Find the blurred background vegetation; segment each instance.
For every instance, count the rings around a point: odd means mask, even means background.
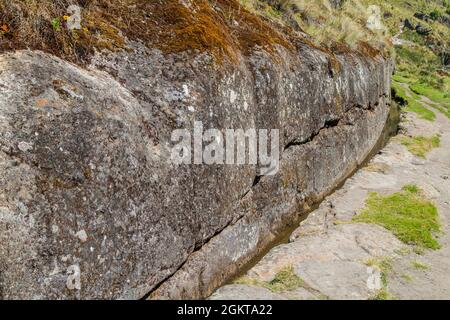
[[[394,76],[393,89],[403,102],[410,110],[419,113],[423,118],[433,121],[435,117],[433,110],[429,110],[423,106],[420,100],[421,96],[425,96],[433,102],[432,106],[450,117],[450,74],[449,70],[450,56],[450,0],[240,0],[242,4],[250,10],[267,18],[303,31],[310,35],[313,40],[325,46],[330,46],[337,41],[352,47],[363,41],[380,50],[389,52],[396,60],[396,72]],[[370,30],[367,26],[367,21],[371,13],[369,8],[373,4],[380,8],[381,21],[385,28],[377,30]]]

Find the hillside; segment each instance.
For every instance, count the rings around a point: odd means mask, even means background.
[[[450,116],[450,76],[449,72],[450,56],[450,2],[445,0],[434,0],[430,1],[418,0],[355,0],[333,1],[324,0],[318,1],[284,0],[241,0],[242,3],[253,11],[275,21],[306,31],[317,42],[325,46],[333,46],[336,40],[352,47],[359,41],[364,41],[381,50],[387,50],[391,55],[396,57],[397,67],[393,86],[402,103],[406,104],[409,100],[409,109],[419,113],[423,117],[431,119],[435,117],[433,110],[429,110],[421,106],[416,100],[405,96],[404,85],[408,85],[417,94],[425,95],[432,100],[443,105],[447,110],[438,109]],[[378,30],[368,30],[367,25],[368,18],[372,12],[368,9],[370,5],[377,5],[381,9],[380,16],[383,27]],[[391,50],[392,41],[395,45],[395,50]]]

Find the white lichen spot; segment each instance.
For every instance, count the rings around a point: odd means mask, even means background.
[[[78,239],[83,243],[85,243],[86,242],[88,237],[86,232],[85,230],[81,230],[79,231],[75,234]]]
[[[67,8],[67,13],[70,15],[67,20],[67,28],[70,30],[80,30],[81,28],[81,9],[78,5],[72,5]]]
[[[234,104],[237,98],[237,94],[234,90],[230,90],[230,100],[231,104]]]
[[[31,143],[26,142],[22,141],[18,143],[18,149],[23,152],[27,152],[32,150],[33,148],[33,144]]]
[[[369,290],[376,291],[381,289],[382,288],[381,277],[381,271],[375,268],[369,267],[367,269],[368,276],[369,275],[366,283]]]
[[[181,0],[181,4],[188,8],[188,9],[192,9],[192,5],[189,0]]]
[[[56,225],[52,225],[52,232],[53,234],[57,234],[59,231],[59,227]]]
[[[189,96],[190,93],[189,90],[188,86],[186,84],[182,86],[183,88],[183,92],[185,96]]]
[[[66,285],[69,290],[81,290],[81,274],[80,267],[77,265],[71,265],[67,270],[68,277],[67,278]]]
[[[248,109],[248,105],[247,101],[244,101],[244,105],[242,106],[244,106],[244,110],[247,111]]]
[[[195,112],[195,108],[193,106],[189,106],[188,109],[188,111],[193,112]]]
[[[53,270],[50,272],[49,276],[54,276],[60,273],[60,271],[57,260],[55,257],[54,264],[55,265]]]

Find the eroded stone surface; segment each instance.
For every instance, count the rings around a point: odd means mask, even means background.
[[[296,54],[279,47],[280,62],[266,52],[257,50],[248,57],[242,57],[237,65],[217,67],[206,53],[193,58],[182,53],[164,55],[159,51],[130,41],[128,52],[98,53],[88,71],[42,52],[22,51],[0,55],[0,191],[0,295],[6,298],[141,298],[164,282],[154,294],[156,298],[200,298],[208,295],[271,240],[290,221],[297,216],[305,204],[321,198],[365,158],[380,136],[389,110],[391,63],[380,57],[368,58],[355,53],[336,55],[338,69],[334,70],[330,63],[335,57],[305,43],[298,43]],[[202,121],[205,128],[233,128],[280,129],[282,155],[280,172],[276,176],[264,177],[253,186],[259,171],[256,165],[234,166],[177,166],[168,162],[172,129],[192,128],[194,121]]]

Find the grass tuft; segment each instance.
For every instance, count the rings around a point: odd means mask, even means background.
[[[354,222],[370,223],[379,225],[389,230],[403,242],[409,244],[431,249],[439,249],[440,245],[434,235],[441,230],[439,221],[437,208],[429,201],[425,199],[418,187],[411,185],[407,185],[399,192],[386,196],[381,195],[377,193],[371,193],[366,202],[366,207],[362,214],[352,218]]]
[[[235,284],[239,284],[254,285],[258,286],[263,287],[273,292],[279,292],[292,290],[304,286],[305,284],[303,280],[295,274],[292,266],[288,266],[280,270],[271,281],[262,281],[244,276],[234,281]]]
[[[386,288],[387,286],[387,277],[389,272],[392,271],[392,260],[388,257],[383,257],[379,258],[372,258],[367,261],[366,260],[366,265],[372,267],[373,267],[379,270],[381,274],[381,279],[383,287]]]
[[[402,145],[406,146],[409,151],[413,154],[417,156],[422,158],[426,158],[426,154],[431,151],[431,150],[440,146],[440,138],[437,134],[436,136],[428,137],[421,136],[411,137],[403,136],[399,138]]]
[[[297,29],[300,29],[310,35],[315,43],[332,47],[336,44],[344,45],[352,49],[359,50],[369,55],[377,54],[381,52],[387,53],[391,47],[390,36],[387,29],[383,28],[379,30],[368,30],[367,23],[368,19],[371,14],[368,9],[369,3],[364,3],[360,0],[347,0],[342,2],[340,6],[334,7],[330,0],[317,0],[313,1],[297,0],[240,0],[240,2],[250,10],[254,12],[265,16],[282,24],[286,24]]]
[[[423,262],[417,261],[412,261],[412,263],[411,263],[414,268],[418,270],[427,270],[429,267],[425,264]]]
[[[382,288],[373,296],[368,300],[395,300],[395,297],[391,294],[388,292],[386,288]]]
[[[411,275],[407,274],[402,274],[401,277],[403,280],[409,283],[413,281],[413,277]]]

